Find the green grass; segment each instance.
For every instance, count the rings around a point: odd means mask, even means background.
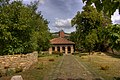
[[[26,70],[26,71],[14,74],[15,75],[22,75],[23,79],[24,80],[44,80],[42,79],[46,76],[44,75],[47,75],[54,66],[58,64],[62,56],[50,55],[52,56],[48,56],[40,57],[38,59],[38,63],[36,63],[29,68],[29,70]],[[0,80],[10,80],[10,78],[14,75],[10,76],[7,76],[0,78]],[[54,61],[49,61],[50,59],[54,59]]]
[[[89,70],[96,76],[100,76],[104,78],[106,80],[113,80],[113,77],[120,77],[120,68],[119,70],[120,66],[120,59],[119,58],[111,57],[113,56],[103,55],[105,56],[101,55],[89,55],[91,56],[87,55],[85,56],[80,56],[82,57],[77,56],[77,60],[78,58],[84,66]],[[107,69],[103,70],[100,68],[104,68],[104,67]]]

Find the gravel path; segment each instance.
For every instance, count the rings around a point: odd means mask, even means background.
[[[45,80],[92,80],[93,76],[79,61],[73,56],[71,55],[64,55],[62,59],[59,64],[60,65],[58,65],[52,69],[50,73],[48,73],[50,74],[46,76],[49,77],[44,79]]]

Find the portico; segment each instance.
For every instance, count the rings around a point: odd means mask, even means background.
[[[49,49],[49,54],[52,54],[52,52],[57,51],[58,51],[64,54],[69,54],[74,52],[74,47],[75,43],[64,38],[64,33],[65,32],[61,31],[59,33],[59,38],[55,38],[51,40],[50,39],[51,47]]]

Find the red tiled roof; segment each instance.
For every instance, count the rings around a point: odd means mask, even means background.
[[[51,44],[75,44],[75,43],[64,38],[58,37],[60,38],[55,38],[51,40],[50,41]]]

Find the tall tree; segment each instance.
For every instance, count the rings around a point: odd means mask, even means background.
[[[85,6],[85,7],[83,7],[83,9],[84,11],[83,11],[80,13],[80,12],[77,12],[77,15],[72,19],[71,24],[72,24],[72,26],[75,26],[76,27],[76,32],[75,32],[77,36],[75,39],[78,46],[78,43],[80,43],[80,45],[79,46],[84,47],[85,49],[88,49],[88,48],[86,48],[86,45],[85,45],[87,42],[90,44],[91,43],[91,45],[93,44],[94,45],[94,47],[91,47],[91,48],[94,48],[96,43],[97,44],[98,42],[97,42],[97,39],[99,39],[99,34],[98,34],[100,30],[104,30],[106,25],[106,26],[111,23],[111,21],[110,18],[109,18],[103,15],[103,13],[102,12],[98,13],[97,10],[93,6]],[[95,38],[95,41],[93,41],[93,43],[91,43],[92,41],[93,36],[96,36],[95,34],[97,34],[97,37]],[[89,43],[88,40],[90,40],[91,39],[91,41]],[[96,33],[95,33],[95,31],[92,30],[96,30]],[[90,46],[90,45],[87,45],[87,46]],[[92,35],[89,35],[92,34]],[[86,37],[86,36],[88,36]],[[76,39],[77,39],[77,40]]]
[[[11,53],[24,53],[31,52],[35,50],[39,50],[43,47],[49,45],[49,42],[48,42],[50,37],[49,34],[48,21],[43,18],[43,14],[42,16],[41,13],[36,11],[37,9],[37,5],[36,3],[30,6],[22,4],[22,1],[14,1],[10,3],[9,0],[5,0],[1,1],[2,4],[6,4],[4,5],[0,5],[1,9],[0,7],[0,53],[4,54]],[[39,45],[43,43],[43,41],[48,43],[48,44],[44,44],[41,46]]]

